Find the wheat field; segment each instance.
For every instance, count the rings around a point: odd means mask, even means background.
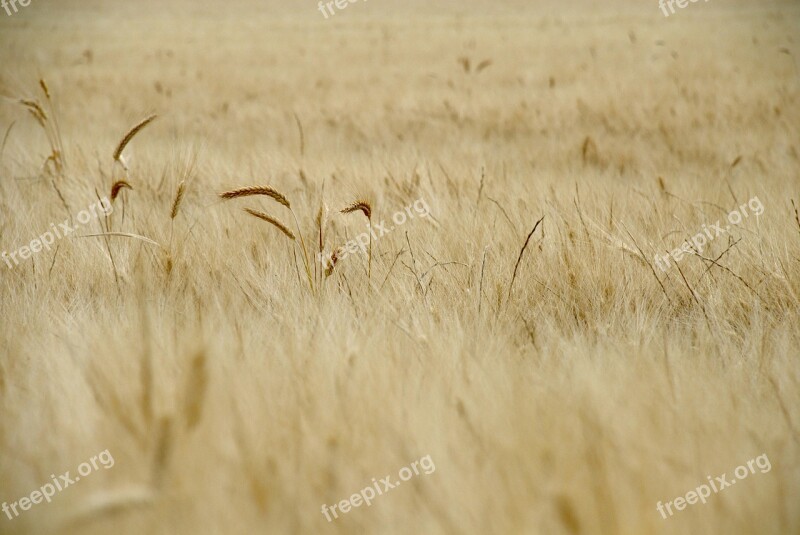
[[[800,7],[796,2],[695,2],[667,16],[653,2],[361,0],[325,18],[314,2],[33,0],[10,15],[0,9],[0,421],[0,501],[20,514],[0,512],[0,534],[789,534],[800,533]],[[679,511],[676,498],[760,456],[771,464]],[[744,206],[747,216],[662,270],[655,260]],[[350,496],[423,457],[436,468],[419,473],[359,507]],[[114,460],[37,504],[34,492],[101,452]],[[353,507],[328,521],[324,507],[350,499]],[[674,514],[661,515],[657,505],[668,501]]]

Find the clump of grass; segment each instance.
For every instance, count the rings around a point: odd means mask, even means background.
[[[51,153],[45,161],[42,168],[47,169],[51,163],[57,175],[63,175],[65,164],[63,145],[59,127],[54,103],[49,88],[44,80],[40,78],[39,85],[50,113],[48,114],[44,107],[38,100],[21,98],[16,101],[25,108],[29,112],[44,131],[51,149]]]
[[[275,189],[269,186],[249,186],[223,192],[218,195],[223,199],[228,200],[250,197],[253,196],[266,196],[289,210],[293,217],[299,238],[303,261],[310,289],[314,291],[314,284],[311,272],[311,267],[307,249],[299,223],[295,213],[287,197]],[[294,234],[282,223],[268,214],[260,211],[249,209],[244,210],[251,215],[271,224],[279,230],[288,238],[295,242],[297,241]]]
[[[295,220],[296,233],[292,231],[278,219],[265,212],[248,208],[243,209],[246,213],[270,224],[286,237],[299,245],[310,288],[314,290],[315,286],[314,281],[321,283],[321,276],[315,264],[313,278],[312,276],[308,250],[296,215],[288,198],[276,189],[269,186],[247,186],[219,193],[220,198],[227,200],[246,198],[256,196],[266,196],[289,210]],[[367,218],[370,232],[368,278],[371,278],[372,243],[371,228],[372,206],[368,201],[358,200],[339,211],[343,214],[360,212]],[[328,207],[322,200],[314,221],[317,231],[317,246],[321,255],[325,249],[325,231],[328,221]],[[325,278],[330,277],[340,257],[337,249],[332,254],[330,260],[325,267],[324,274]]]

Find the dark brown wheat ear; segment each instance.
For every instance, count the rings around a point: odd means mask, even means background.
[[[128,182],[123,180],[119,180],[112,185],[111,192],[111,201],[113,202],[119,195],[123,189],[128,189],[133,190],[132,186]]]
[[[361,211],[371,222],[371,216],[372,210],[371,206],[369,202],[364,200],[358,200],[341,210],[341,213],[346,214],[351,213],[357,211]]]
[[[325,270],[325,277],[327,278],[331,276],[339,259],[339,249],[335,249],[331,254],[330,258]]]

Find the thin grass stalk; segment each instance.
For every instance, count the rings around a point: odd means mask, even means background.
[[[290,212],[291,212],[295,222],[298,234],[303,255],[303,260],[310,288],[313,293],[314,289],[314,285],[311,273],[309,259],[303,235],[302,231],[300,227],[299,222],[293,209],[289,208]]]

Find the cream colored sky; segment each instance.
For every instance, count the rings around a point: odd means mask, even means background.
[[[0,16],[0,27],[10,22],[18,23],[43,18],[57,19],[77,15],[85,17],[87,11],[95,12],[98,17],[119,17],[122,24],[125,19],[148,18],[189,18],[198,16],[219,18],[263,16],[283,19],[288,17],[313,21],[326,21],[317,9],[318,0],[227,0],[223,1],[201,0],[140,0],[136,2],[99,0],[31,0],[31,4],[12,17]],[[338,19],[385,19],[389,17],[439,16],[490,17],[550,16],[567,15],[617,14],[621,10],[628,12],[633,16],[661,16],[657,0],[473,0],[467,2],[455,0],[434,1],[418,0],[359,0],[343,11]],[[714,10],[766,9],[779,6],[786,7],[798,5],[791,0],[710,0],[692,4],[678,13],[682,16],[702,16],[703,11]]]

